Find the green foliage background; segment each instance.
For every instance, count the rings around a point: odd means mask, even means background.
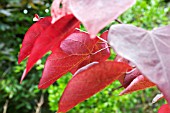
[[[37,105],[42,95],[44,98],[44,103],[41,109],[41,113],[52,113],[58,109],[57,105],[60,97],[67,83],[72,76],[70,73],[66,75],[60,79],[53,85],[52,85],[46,90],[38,90],[37,85],[41,76],[42,71],[46,57],[39,61],[29,74],[22,84],[19,83],[20,78],[25,67],[26,62],[25,61],[18,65],[17,62],[17,56],[25,33],[28,29],[33,23],[32,19],[35,13],[39,14],[41,16],[45,16],[50,15],[50,7],[52,0],[5,0],[1,1],[0,8],[0,113],[3,112],[3,105],[8,102],[7,113],[33,113],[37,110]],[[76,107],[69,111],[69,113],[111,113],[109,112],[118,113],[156,113],[160,105],[165,102],[162,100],[155,104],[151,104],[152,99],[159,91],[155,88],[149,89],[142,91],[136,92],[130,95],[118,96],[123,89],[112,91],[120,85],[118,81],[117,81],[106,88],[89,99],[78,105]],[[166,2],[162,0],[138,0],[137,4],[123,14],[119,19],[124,23],[128,23],[145,28],[150,30],[152,28],[165,25],[170,24],[170,3],[166,0]],[[109,26],[113,24],[117,24],[117,22],[113,22],[106,27],[103,31],[109,28]],[[115,58],[112,55],[111,59]]]

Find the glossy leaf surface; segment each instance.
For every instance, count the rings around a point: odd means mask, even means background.
[[[47,27],[51,25],[51,20],[52,18],[50,17],[46,17],[39,20],[39,21],[35,23],[29,28],[24,37],[24,39],[22,43],[22,48],[21,46],[20,52],[18,58],[18,63],[19,63],[23,60],[29,55],[30,55],[32,49],[36,40],[45,29],[47,29]]]
[[[103,28],[112,21],[114,20],[120,15],[133,5],[135,2],[135,0],[70,0],[70,8],[72,12],[83,24],[87,29],[87,30],[93,37]]]
[[[127,59],[134,63],[137,67],[148,79],[156,84],[162,92],[166,99],[167,99],[168,103],[170,103],[170,75],[170,68],[169,70],[170,64],[170,25],[168,26],[158,28],[151,31],[148,31],[141,28],[136,27],[132,25],[127,25],[123,24],[121,25],[113,25],[110,30],[108,39],[110,44],[116,51],[120,56],[122,56]]]
[[[98,63],[94,63],[86,66],[78,70],[78,71],[69,82],[60,100],[59,104],[59,108],[58,112],[66,112],[70,109],[72,108],[79,103],[90,97],[104,88],[130,69],[132,68],[126,64],[112,61],[106,61],[104,62]]]

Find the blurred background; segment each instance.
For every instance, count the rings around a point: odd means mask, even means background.
[[[45,60],[47,56],[38,61],[34,67],[23,82],[22,84],[19,83],[22,73],[25,67],[26,61],[22,62],[19,66],[17,63],[17,56],[25,33],[28,29],[34,22],[33,21],[34,14],[38,14],[42,17],[50,15],[50,7],[53,0],[0,0],[0,113],[54,113],[58,109],[57,105],[60,97],[67,83],[72,75],[68,74],[60,79],[55,83],[45,90],[39,90],[37,86],[43,70]],[[129,95],[119,96],[118,95],[123,89],[113,91],[116,87],[120,86],[120,82],[115,82],[106,88],[89,99],[78,105],[67,113],[156,113],[158,109],[165,101],[161,100],[154,104],[151,104],[152,100],[155,95],[160,92],[156,88],[152,88],[130,94]],[[118,18],[124,23],[128,23],[136,25],[144,28],[149,30],[153,28],[170,24],[170,0],[137,0],[137,3],[130,9]],[[111,24],[117,24],[115,21]],[[104,30],[109,28],[110,24]],[[114,59],[113,55],[110,59]]]

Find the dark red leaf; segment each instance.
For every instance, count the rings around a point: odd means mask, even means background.
[[[60,100],[59,104],[59,108],[58,112],[66,112],[72,108],[79,103],[90,97],[104,88],[130,69],[132,68],[126,64],[112,61],[104,61],[106,62],[97,63],[93,63],[86,66],[78,70],[78,71],[69,82]]]
[[[42,33],[41,34],[36,41],[29,57],[28,60],[25,72],[22,76],[21,81],[25,78],[26,75],[37,61],[38,60],[47,52],[51,50],[55,47],[53,46],[59,47],[60,44],[62,40],[64,40],[68,35],[74,31],[77,26],[79,26],[79,21],[72,15],[68,15],[66,16],[65,16],[60,19],[53,24],[51,25]]]
[[[22,43],[22,48],[21,46],[20,52],[18,58],[18,63],[19,63],[23,60],[29,55],[30,55],[31,51],[36,40],[39,36],[47,27],[51,25],[51,17],[46,17],[39,20],[39,21],[35,23],[29,28],[24,37],[24,39]]]
[[[129,72],[126,73],[122,84],[124,88],[125,87],[126,88],[134,79],[141,75],[141,71],[140,73],[139,69],[135,68],[133,69]]]
[[[170,106],[167,104],[163,104],[165,105],[162,105],[158,111],[158,113],[170,113]]]
[[[167,89],[170,89],[170,68],[169,70],[170,64],[170,25],[158,28],[151,31],[148,31],[141,28],[136,27],[132,25],[129,25],[123,24],[121,25],[113,25],[110,29],[108,39],[110,44],[116,51],[119,55],[129,60],[136,65],[139,70],[151,81],[156,84],[163,94],[165,98],[168,102],[170,105],[170,90]]]
[[[98,32],[108,24],[112,21],[114,20],[120,15],[124,12],[134,4],[136,0],[70,0],[69,2],[71,11],[83,24],[87,29],[87,31],[93,36],[91,37],[95,37]]]
[[[74,33],[73,33],[67,37],[64,41],[63,40],[60,46],[61,48],[62,49],[56,48],[48,58],[46,62],[42,77],[39,84],[39,88],[46,88],[53,83],[59,78],[63,75],[77,67],[77,66],[89,57],[93,50],[94,46],[98,39],[97,38],[93,39],[90,38],[89,34],[82,32],[78,31]],[[77,70],[76,68],[74,71]]]
[[[155,84],[151,82],[145,77],[143,75],[139,75],[141,76],[138,76],[134,79],[133,80],[126,88],[127,89],[125,89],[119,94],[121,95],[131,93],[135,91],[141,90],[155,86]]]

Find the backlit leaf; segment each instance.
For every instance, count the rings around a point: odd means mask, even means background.
[[[72,15],[69,15],[65,16],[60,19],[53,24],[52,24],[43,32],[41,34],[37,39],[35,42],[34,46],[28,59],[28,60],[27,64],[26,69],[22,76],[21,81],[25,78],[26,75],[37,61],[47,52],[51,50],[55,47],[59,47],[62,40],[63,40],[75,30],[75,28],[79,26],[79,21]]]
[[[148,31],[141,28],[136,27],[132,25],[127,25],[123,24],[121,25],[113,25],[110,30],[108,39],[110,44],[120,56],[122,56],[127,59],[134,63],[137,67],[147,78],[158,86],[158,87],[162,92],[165,98],[168,102],[170,105],[170,67],[170,25],[163,27],[158,28],[151,31]]]
[[[70,8],[72,12],[83,24],[87,29],[87,30],[92,36],[93,37],[103,28],[112,21],[114,20],[120,15],[133,5],[135,2],[135,0],[70,0]]]
[[[85,60],[89,57],[93,50],[94,46],[98,39],[97,38],[93,39],[90,38],[89,34],[82,32],[78,31],[74,33],[73,33],[67,37],[64,41],[63,40],[60,46],[61,48],[62,49],[56,48],[48,58],[46,62],[42,77],[39,84],[39,88],[46,88],[53,83],[59,78],[63,75],[70,71],[76,67]]]
[[[76,31],[70,35],[63,41],[61,43],[60,48],[62,49],[56,48],[48,58],[46,62],[42,77],[39,84],[39,88],[46,88],[53,83],[59,78],[66,73],[70,71],[70,72],[75,73],[76,70],[83,66],[95,61],[102,62],[100,61],[104,61],[110,56],[110,52],[107,44],[105,43],[104,43],[96,37],[95,39],[91,39],[89,34],[88,34],[84,32]],[[102,40],[103,39],[106,39],[106,33],[105,33],[101,35]],[[95,55],[95,52],[99,52],[97,53]],[[101,49],[104,48],[104,50]]]
[[[23,60],[29,55],[30,55],[32,49],[36,40],[40,35],[47,27],[51,25],[51,17],[46,17],[39,20],[39,21],[35,23],[29,28],[24,37],[24,39],[22,43],[22,48],[21,46],[20,52],[18,58],[18,63],[19,63]]]
[[[86,66],[78,70],[71,80],[69,82],[60,100],[59,104],[59,108],[58,112],[66,112],[72,108],[79,103],[90,97],[104,88],[130,69],[132,68],[126,64],[112,61],[106,61],[104,62],[98,63],[94,63]]]
[[[54,0],[51,7],[52,22],[53,23],[57,21],[57,20],[66,15],[71,14],[71,12],[69,8],[69,2],[68,1],[70,0]]]

